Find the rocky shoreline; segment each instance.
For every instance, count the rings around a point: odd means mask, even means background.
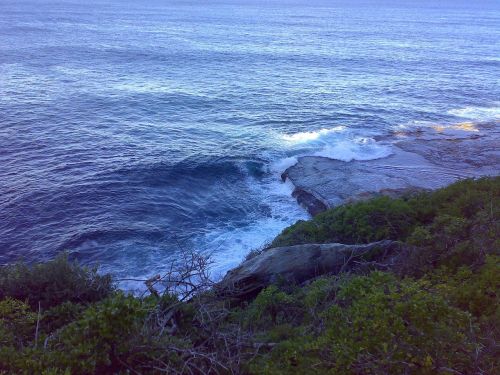
[[[301,156],[297,163],[285,170],[281,176],[283,181],[289,180],[295,187],[292,196],[313,216],[335,206],[382,196],[393,198],[413,195],[423,191],[435,190],[461,179],[498,175],[500,171],[500,150],[497,145],[500,134],[498,128],[499,122],[483,123],[464,123],[443,127],[437,126],[420,129],[410,132],[399,132],[377,141],[391,144],[392,154],[387,157],[373,160],[344,162],[319,156]],[[268,248],[229,271],[217,285],[218,293],[238,300],[252,298],[269,285],[277,283],[298,284],[325,274],[336,274],[347,271],[355,271],[368,261],[392,268],[397,267],[398,259],[408,250],[408,246],[396,241],[384,240],[371,243],[351,245],[341,243],[307,244]]]
[[[313,216],[329,208],[353,201],[371,198],[380,195],[395,197],[425,189],[436,189],[447,185],[459,179],[466,178],[497,175],[500,170],[500,152],[497,145],[500,135],[498,127],[499,121],[483,123],[462,123],[454,125],[425,127],[410,131],[396,132],[386,137],[379,137],[377,141],[391,145],[392,153],[389,157],[374,160],[346,162],[319,156],[304,156],[299,158],[297,163],[285,170],[281,176],[283,181],[288,179],[295,187],[293,195],[302,206]]]

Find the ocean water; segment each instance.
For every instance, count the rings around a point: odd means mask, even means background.
[[[285,227],[308,216],[290,195],[293,187],[280,181],[280,174],[301,155],[322,155],[347,162],[385,157],[391,153],[390,146],[374,140],[397,129],[423,123],[449,123],[500,119],[500,1],[199,1],[38,1],[0,0],[0,264],[23,258],[29,261],[46,260],[65,250],[84,264],[100,263],[102,270],[123,277],[147,277],[163,270],[182,248],[195,248],[213,254],[215,275],[239,263],[247,252],[268,242]]]

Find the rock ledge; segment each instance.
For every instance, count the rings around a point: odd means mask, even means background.
[[[383,262],[390,265],[395,263],[402,249],[402,244],[396,241],[384,240],[368,244],[350,245],[336,243],[322,244],[309,244],[271,248],[252,258],[243,262],[240,266],[228,272],[224,278],[216,287],[219,294],[238,299],[251,298],[256,295],[264,288],[274,283],[286,283],[299,284],[310,279],[327,274],[335,274],[353,270],[361,262]]]

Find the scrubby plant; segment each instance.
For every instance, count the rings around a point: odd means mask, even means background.
[[[257,322],[260,324],[267,322],[269,326],[275,325],[287,321],[290,317],[295,302],[289,295],[278,289],[276,285],[272,285],[260,292],[260,293],[253,302],[251,306],[247,311],[248,315],[247,323],[251,326]],[[286,315],[282,313],[286,311]]]
[[[74,303],[67,301],[53,307],[42,311],[42,314],[40,324],[40,329],[44,332],[48,333],[53,332],[74,321],[80,318],[82,314],[85,311],[86,305]]]
[[[441,296],[424,289],[419,282],[412,280],[399,280],[391,274],[376,272],[368,276],[356,277],[340,281],[330,280],[331,285],[336,289],[335,297],[323,306],[320,297],[317,302],[322,306],[320,315],[306,317],[294,327],[295,335],[289,336],[251,366],[252,373],[283,374],[323,373],[342,374],[374,374],[387,373],[430,374],[473,370],[475,342],[471,330],[471,318],[469,314],[452,306]],[[297,302],[304,301],[303,292],[287,297]],[[317,295],[317,285],[305,292],[310,298]],[[283,305],[281,313],[286,315],[287,307]],[[306,315],[308,310],[303,304]]]
[[[64,302],[83,303],[89,303],[98,301],[109,295],[114,289],[110,275],[101,275],[97,272],[97,268],[82,267],[75,261],[70,261],[64,252],[51,261],[30,266],[22,263],[0,267],[0,300],[8,296],[27,302],[33,309],[37,309],[39,302],[43,309],[56,306]]]
[[[272,246],[282,246],[306,243],[318,243],[335,242],[352,244],[353,243],[366,243],[386,239],[397,239],[408,235],[416,221],[410,204],[402,199],[393,199],[386,197],[380,197],[367,201],[363,201],[348,205],[344,205],[321,213],[309,221],[301,221],[284,230],[282,234],[273,241]]]
[[[496,373],[500,372],[500,348],[497,343],[500,338],[500,256],[488,255],[482,265],[462,266],[455,270],[446,267],[442,267],[428,274],[422,279],[432,287],[435,293],[442,295],[452,305],[471,314],[478,328],[475,332],[478,345],[476,353],[476,361],[484,374]]]
[[[0,302],[0,346],[10,346],[20,348],[24,347],[28,341],[33,340],[35,332],[35,322],[37,318],[36,314],[32,312],[27,304],[21,301],[8,297]]]
[[[496,230],[491,229],[489,233],[490,239],[497,236],[500,201],[500,177],[463,180],[433,192],[424,192],[414,196],[393,199],[386,197],[381,197],[340,206],[326,211],[307,221],[300,221],[284,230],[273,242],[271,246],[285,246],[306,243],[324,243],[328,242],[353,243],[366,243],[385,239],[406,240],[414,231],[416,227],[425,227],[429,225],[439,226],[439,222],[446,228],[448,237],[456,241],[455,235],[468,235],[461,231],[471,225],[491,225],[494,220]]]
[[[134,363],[135,356],[141,353],[133,353],[144,343],[140,333],[146,317],[152,306],[136,298],[118,293],[118,294],[88,308],[79,319],[69,324],[55,337],[49,341],[50,349],[56,354],[54,360],[58,366],[71,369],[71,373],[114,373]]]

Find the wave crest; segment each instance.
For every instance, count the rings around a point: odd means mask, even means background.
[[[325,146],[323,149],[315,153],[314,156],[320,156],[343,161],[348,162],[355,160],[369,160],[378,159],[390,156],[392,152],[389,146],[379,144],[370,138],[359,138],[354,140],[343,140],[339,141],[334,144]]]
[[[500,103],[496,103],[496,105],[491,107],[470,106],[458,109],[455,109],[448,111],[448,114],[458,117],[470,119],[478,121],[496,120],[500,120]]]
[[[322,137],[328,135],[332,133],[336,133],[345,130],[345,126],[337,126],[332,128],[325,128],[315,131],[300,132],[292,134],[283,134],[282,137],[285,141],[292,143],[305,143],[317,140]]]

